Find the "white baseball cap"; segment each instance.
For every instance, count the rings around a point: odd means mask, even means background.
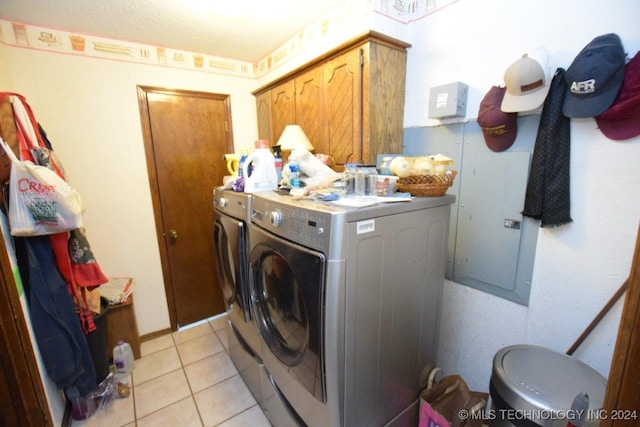
[[[504,79],[506,86],[506,91],[501,106],[502,111],[507,112],[523,112],[537,109],[542,105],[548,93],[550,86],[548,82],[543,68],[538,61],[525,54],[521,58],[509,66],[505,72]]]

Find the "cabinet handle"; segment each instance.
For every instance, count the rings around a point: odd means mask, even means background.
[[[504,227],[507,228],[516,229],[520,229],[521,227],[521,221],[516,220],[512,219],[504,219]]]

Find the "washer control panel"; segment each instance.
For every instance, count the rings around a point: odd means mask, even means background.
[[[316,211],[301,207],[262,201],[254,199],[251,211],[251,222],[256,225],[276,235],[308,247],[325,251],[329,241],[332,217],[330,213]]]

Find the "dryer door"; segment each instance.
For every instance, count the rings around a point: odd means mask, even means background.
[[[252,247],[249,266],[251,296],[254,319],[265,342],[281,364],[285,365],[295,379],[320,401],[325,401],[323,357],[322,351],[324,299],[325,255],[267,234],[262,229],[252,228]]]
[[[247,269],[246,256],[247,252],[246,235],[246,226],[244,222],[217,213],[214,225],[214,250],[220,283],[227,310],[234,303],[239,305],[247,320],[250,320],[249,311],[249,300],[247,280]]]

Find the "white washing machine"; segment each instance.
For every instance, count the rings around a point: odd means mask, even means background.
[[[252,311],[263,348],[263,408],[273,425],[346,426],[417,425],[421,370],[435,363],[440,306],[445,270],[450,208],[455,197],[416,198],[411,201],[388,203],[357,209],[279,195],[274,192],[253,193],[250,225],[249,278]]]

